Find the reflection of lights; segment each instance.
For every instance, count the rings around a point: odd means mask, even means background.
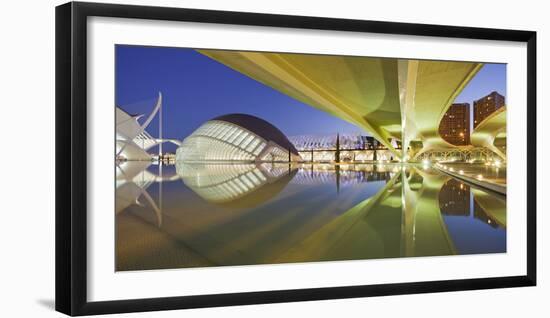
[[[464,171],[463,170],[459,170],[459,174],[463,175],[464,173]]]
[[[491,224],[491,220],[486,221],[489,223],[487,224]]]
[[[452,167],[448,169],[452,172],[454,171],[454,168],[453,169]]]
[[[430,161],[428,159],[424,159],[422,162],[423,165],[429,165],[430,163]]]
[[[460,185],[460,189],[464,189],[464,184],[461,183]]]
[[[479,174],[477,177],[477,179],[482,180],[483,179],[483,175]]]

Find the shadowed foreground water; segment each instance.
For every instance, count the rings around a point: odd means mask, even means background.
[[[468,186],[463,182],[430,168],[413,166],[360,164],[354,165],[308,164],[197,164],[179,163],[175,166],[151,166],[147,163],[126,162],[117,167],[116,214],[116,269],[120,271],[174,268],[323,261],[506,252],[506,204],[505,197]]]

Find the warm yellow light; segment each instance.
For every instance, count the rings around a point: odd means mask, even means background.
[[[483,175],[480,174],[476,177],[480,180],[484,179],[483,178]]]
[[[459,174],[463,175],[464,171],[462,169],[461,171],[460,169]]]

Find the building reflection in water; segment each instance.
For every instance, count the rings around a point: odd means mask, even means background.
[[[126,175],[120,186],[117,178],[117,270],[128,270],[322,261],[502,252],[506,252],[506,207],[504,199],[467,185],[431,169],[397,165],[347,164],[182,164],[164,168],[171,177],[161,177],[142,166],[125,169]],[[163,201],[162,209],[154,205],[160,197]],[[150,214],[158,214],[157,221],[151,220]]]
[[[472,198],[471,199],[470,187],[463,182],[455,179],[449,179],[443,186],[440,191],[439,200],[439,205],[442,213],[446,215],[465,216],[469,216],[471,213],[471,206],[470,202]]]
[[[177,162],[176,167],[177,173],[185,185],[191,189],[206,201],[222,204],[230,204],[242,207],[251,207],[259,205],[277,195],[296,174],[296,170],[292,169],[290,165],[284,164],[277,165],[268,163],[254,164],[198,164]]]
[[[388,181],[393,173],[396,171],[393,166],[387,165],[357,164],[346,164],[342,165],[326,164],[299,164],[296,168],[299,172],[292,182],[307,185],[313,185],[321,183],[327,183],[338,184],[343,186],[353,185],[373,181]]]
[[[444,215],[473,217],[495,228],[506,228],[505,211],[506,206],[504,197],[497,194],[491,195],[481,190],[472,188],[464,182],[454,179],[450,179],[444,185],[440,192],[440,207],[441,211]]]
[[[173,181],[178,179],[177,175],[168,175],[164,176],[156,174],[147,169],[151,164],[151,162],[145,161],[138,161],[130,162],[126,161],[116,163],[116,187],[115,210],[117,214],[122,211],[133,205],[141,206],[143,207],[147,205],[154,213],[156,217],[157,223],[160,226],[162,222],[162,217],[161,208],[157,202],[149,195],[148,188],[155,183],[160,183],[164,181]]]

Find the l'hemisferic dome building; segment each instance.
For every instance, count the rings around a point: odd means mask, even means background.
[[[241,114],[230,114],[214,118],[206,122],[183,141],[176,154],[177,160],[191,162],[217,161],[222,162],[285,162],[302,160],[294,146],[281,131],[267,121],[251,115]]]

